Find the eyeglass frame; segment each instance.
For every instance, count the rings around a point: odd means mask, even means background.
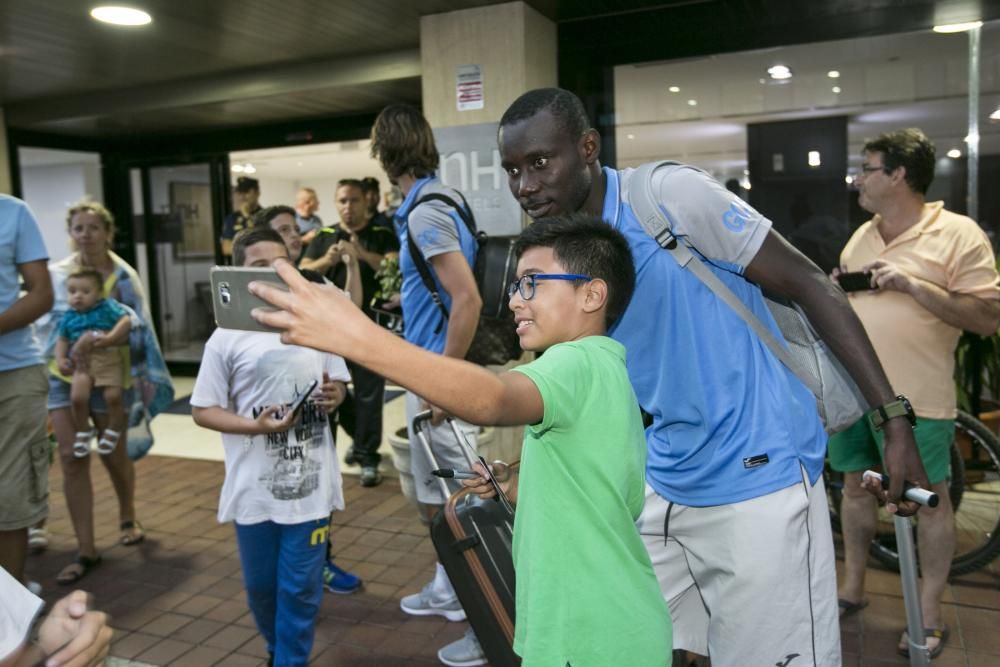
[[[535,296],[536,282],[542,280],[590,281],[594,279],[590,276],[581,274],[550,274],[540,273],[538,274],[527,274],[511,282],[508,286],[507,293],[508,299],[512,299],[515,292],[519,294],[523,300],[530,301]],[[522,288],[522,283],[530,285],[530,296],[526,296]],[[527,283],[523,282],[527,279]]]

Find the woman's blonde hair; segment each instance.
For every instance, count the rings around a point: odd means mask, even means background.
[[[90,200],[82,200],[69,208],[66,219],[67,230],[71,229],[73,217],[77,214],[83,212],[90,213],[98,217],[103,223],[108,236],[108,244],[110,249],[112,244],[115,230],[114,218],[110,211],[101,203]]]

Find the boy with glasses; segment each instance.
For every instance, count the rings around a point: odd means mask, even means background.
[[[646,451],[639,407],[627,377],[624,348],[604,334],[628,304],[636,278],[631,254],[623,236],[593,216],[571,216],[537,221],[524,231],[517,245],[519,279],[510,287],[511,305],[523,349],[546,352],[536,361],[499,375],[472,364],[422,351],[395,338],[330,291],[309,285],[282,263],[277,270],[292,288],[289,294],[256,282],[252,291],[284,311],[254,313],[260,322],[284,330],[282,340],[348,356],[474,424],[527,424],[519,474],[503,483],[517,510],[514,527],[513,554],[517,577],[514,649],[526,665],[588,665],[592,664],[669,665],[671,658],[671,622],[650,561],[634,523],[642,510]],[[491,488],[483,477],[466,483],[486,498]],[[333,325],[342,334],[335,340],[324,333]],[[597,584],[614,572],[615,586]]]

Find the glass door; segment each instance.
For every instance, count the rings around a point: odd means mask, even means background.
[[[225,159],[221,158],[192,163],[135,167],[130,170],[131,193],[138,269],[150,288],[150,303],[165,360],[175,369],[200,363],[205,343],[214,329],[209,273],[218,256],[218,240],[223,210]]]

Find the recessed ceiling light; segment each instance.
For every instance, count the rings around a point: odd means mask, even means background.
[[[93,8],[90,12],[90,16],[95,19],[102,22],[120,26],[137,26],[146,25],[152,22],[151,16],[146,12],[135,8],[120,6],[100,6]]]
[[[248,163],[244,165],[244,173],[251,174],[256,173],[257,170],[252,164]]]
[[[1000,121],[1000,106],[998,106],[997,109],[992,112],[989,117],[991,120]]]
[[[231,171],[235,173],[243,173],[245,167],[241,164],[235,164],[231,166]]]
[[[812,167],[817,167],[821,166],[821,155],[819,151],[808,151],[807,156],[808,165]]]
[[[697,100],[693,99],[690,99],[686,101],[689,106],[697,106],[698,103]]]
[[[672,93],[676,93],[680,92],[680,88],[677,86],[671,86],[667,89]]]
[[[827,72],[827,77],[835,79],[840,77],[840,72],[837,70],[831,70]]]
[[[963,32],[982,26],[982,21],[973,21],[969,22],[939,25],[935,25],[933,28],[933,32],[944,34]]]
[[[835,86],[831,89],[833,93],[837,94],[841,93],[841,87],[837,86]]]
[[[772,79],[780,80],[792,78],[793,74],[789,67],[779,64],[768,68],[767,72]]]
[[[953,148],[947,152],[947,157],[954,159],[961,157],[961,152],[958,148]]]
[[[627,139],[631,140],[634,139],[635,139],[635,135],[630,133],[631,134],[627,134]]]
[[[847,174],[845,177],[845,181],[847,185],[849,185],[853,184],[854,180],[854,176],[850,175],[852,174]]]

